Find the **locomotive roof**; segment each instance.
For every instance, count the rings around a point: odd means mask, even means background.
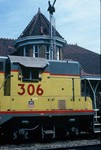
[[[57,74],[61,75],[59,74],[64,75],[80,75],[80,66],[79,62],[75,61],[61,61],[51,60],[53,61],[49,61],[50,67],[45,68],[48,69],[45,71],[49,71],[47,70],[49,69],[50,74],[55,74],[59,75]]]
[[[80,66],[79,62],[75,61],[64,61],[52,60],[48,60],[44,58],[35,58],[31,57],[15,56],[8,56],[10,60],[11,63],[17,63],[26,67],[39,68],[45,68],[45,69],[46,72],[50,72],[50,74],[55,74],[68,75],[66,74],[70,75],[68,74],[73,75],[80,75]]]
[[[49,61],[55,63],[53,62],[58,62],[65,63],[63,62],[67,63],[66,62],[75,64],[79,64],[79,62],[78,61],[68,60],[49,60]]]
[[[6,59],[8,58],[4,56],[0,56],[0,59]]]
[[[7,57],[0,56],[0,62],[5,62],[7,58]]]
[[[13,63],[18,63],[26,67],[30,67],[39,68],[43,68],[48,65],[48,60],[43,58],[36,58],[30,57],[16,56],[8,56],[12,64]]]
[[[26,67],[39,67],[37,68],[41,67],[42,68],[46,66],[47,65],[49,65],[49,63],[55,64],[53,63],[70,63],[73,64],[71,63],[75,64],[79,64],[79,62],[78,61],[74,61],[68,60],[70,61],[65,60],[67,61],[61,60],[48,60],[44,58],[35,58],[31,57],[19,56],[12,56],[10,55],[8,56],[12,64],[13,63],[18,63]],[[5,58],[7,58],[6,56]]]

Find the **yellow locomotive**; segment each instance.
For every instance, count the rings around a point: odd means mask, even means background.
[[[36,138],[55,138],[62,135],[65,136],[73,134],[77,135],[86,132],[93,132],[93,121],[94,113],[93,109],[92,100],[88,97],[82,97],[81,94],[80,66],[78,62],[71,61],[67,61],[47,60],[43,58],[37,58],[17,56],[10,56],[6,57],[0,57],[0,138],[2,139],[6,137],[13,138],[13,139],[24,138],[24,139],[31,138],[35,139]]]

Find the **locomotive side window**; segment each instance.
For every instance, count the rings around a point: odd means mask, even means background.
[[[21,67],[22,77],[23,81],[39,81],[40,79],[40,69],[38,68],[30,68],[22,66]]]

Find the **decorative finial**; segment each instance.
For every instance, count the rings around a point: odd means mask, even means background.
[[[40,6],[38,9],[38,13],[40,13]]]

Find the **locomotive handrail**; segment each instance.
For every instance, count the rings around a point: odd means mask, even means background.
[[[9,78],[14,76],[12,75],[9,74],[9,76],[8,74],[1,86],[0,89],[1,91],[1,89],[4,85],[5,83],[8,79]]]

